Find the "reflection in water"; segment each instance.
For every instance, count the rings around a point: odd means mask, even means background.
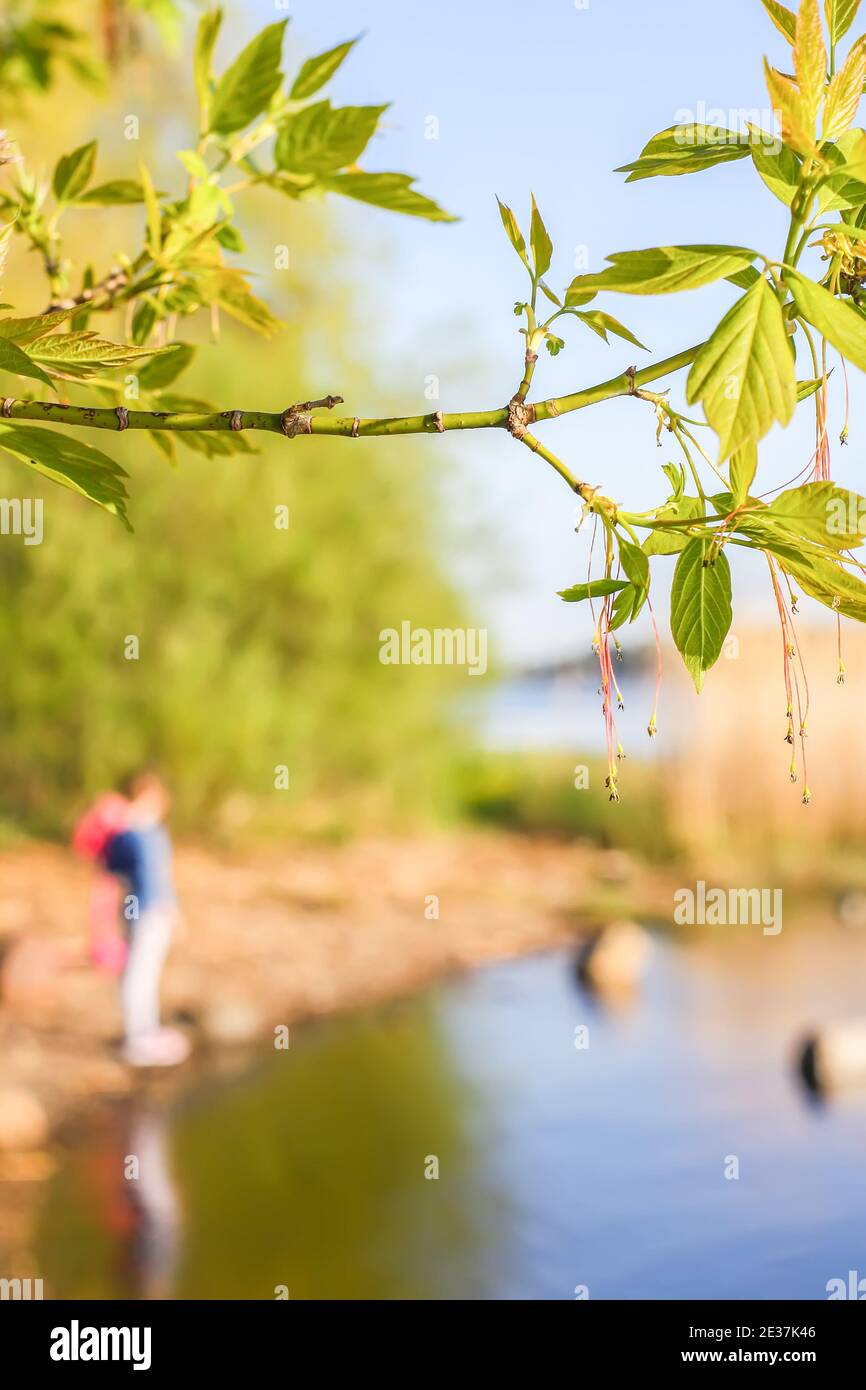
[[[728,928],[685,947],[654,939],[643,984],[625,1011],[589,998],[575,979],[574,957],[564,953],[491,967],[397,1007],[296,1032],[290,1051],[273,1055],[245,1078],[213,1084],[136,1134],[99,1135],[67,1156],[43,1213],[39,1264],[53,1297],[120,1297],[129,1289],[116,1275],[121,1248],[134,1255],[136,1290],[142,1296],[273,1298],[282,1285],[292,1298],[573,1298],[576,1286],[587,1285],[592,1298],[824,1298],[827,1281],[866,1266],[866,1099],[862,1090],[821,1108],[810,1105],[794,1074],[795,1045],[805,1028],[866,1011],[866,940],[826,930],[767,938]],[[154,1152],[148,1188],[117,1185],[124,1154]],[[726,1179],[731,1154],[738,1157],[739,1179]],[[120,1189],[127,1203],[117,1221],[111,1219]],[[431,1157],[438,1159],[438,1179],[428,1179]]]
[[[129,1113],[124,1129],[126,1148],[123,1167],[121,1203],[126,1205],[120,1240],[122,1281],[126,1297],[149,1299],[172,1298],[181,1230],[181,1211],[179,1195],[171,1168],[168,1119],[164,1111],[147,1107]]]

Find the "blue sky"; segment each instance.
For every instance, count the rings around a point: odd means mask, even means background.
[[[586,248],[590,268],[599,269],[610,251],[677,242],[736,242],[781,256],[787,212],[762,186],[748,160],[685,178],[652,179],[628,186],[613,168],[635,157],[650,136],[688,113],[722,109],[727,124],[737,123],[738,113],[768,108],[761,54],[785,67],[791,52],[757,0],[728,0],[723,9],[689,0],[534,0],[440,0],[434,5],[398,0],[291,0],[290,46],[301,58],[361,32],[365,35],[330,88],[335,102],[393,102],[364,166],[412,172],[422,188],[463,218],[456,226],[434,225],[353,206],[338,212],[353,237],[380,332],[383,380],[393,371],[395,411],[423,408],[426,378],[439,376],[441,409],[486,408],[506,401],[519,381],[522,348],[511,306],[524,295],[523,270],[501,231],[494,195],[507,201],[525,224],[533,190],[557,248],[549,283],[561,287],[574,276],[576,248]],[[554,598],[555,591],[585,574],[586,537],[574,535],[575,509],[565,486],[550,470],[499,432],[448,437],[447,446],[458,461],[470,521],[496,530],[511,569],[511,582],[503,588],[481,554],[462,567],[496,640],[517,661],[533,661],[587,649],[584,615]],[[632,363],[664,356],[707,336],[737,292],[729,285],[659,299],[606,295],[596,303],[621,318],[652,349],[651,357],[622,342],[609,348],[581,326],[569,327],[567,351],[538,365],[535,396],[566,392],[616,374]],[[598,406],[539,428],[539,434],[584,478],[637,509],[667,496],[659,465],[674,453],[656,449],[651,409],[632,400]],[[804,421],[770,437],[764,452],[767,483],[786,481],[808,458],[810,425]],[[852,441],[838,470],[840,481],[855,483],[862,451],[855,422],[863,406],[862,378],[852,382]],[[747,606],[762,606],[759,566],[737,557],[736,589]],[[249,0],[248,15],[263,24],[288,7]],[[439,440],[425,442],[435,468]],[[432,116],[438,124],[438,138],[429,138]]]

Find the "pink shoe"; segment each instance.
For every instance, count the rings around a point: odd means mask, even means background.
[[[130,1039],[126,1044],[124,1051],[125,1060],[131,1066],[147,1068],[179,1065],[187,1059],[190,1053],[190,1045],[186,1037],[179,1031],[167,1028],[161,1028],[155,1032]]]

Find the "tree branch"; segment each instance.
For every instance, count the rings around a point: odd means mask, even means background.
[[[25,420],[120,432],[126,429],[156,431],[258,431],[276,433],[292,438],[308,434],[349,438],[398,436],[503,427],[553,465],[575,491],[582,494],[589,487],[572,478],[563,465],[531,435],[526,435],[526,425],[550,419],[615,397],[633,395],[636,387],[657,380],[691,363],[699,350],[699,345],[637,371],[631,368],[613,378],[573,394],[524,405],[515,399],[505,406],[486,411],[372,418],[313,415],[311,410],[343,403],[337,396],[296,404],[279,413],[233,410],[209,413],[145,411],[80,406],[48,401],[5,398],[0,405],[0,418],[7,420]]]

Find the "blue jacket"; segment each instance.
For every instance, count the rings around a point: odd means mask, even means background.
[[[128,829],[117,834],[109,840],[104,853],[105,868],[124,881],[129,893],[137,899],[139,915],[151,907],[173,905],[176,899],[173,881],[171,844],[168,834],[160,824],[151,827]]]

